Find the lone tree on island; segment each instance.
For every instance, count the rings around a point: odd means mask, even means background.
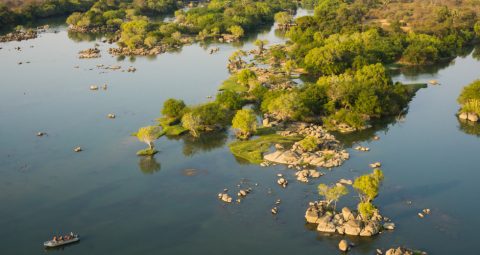
[[[161,136],[161,128],[157,126],[147,126],[139,129],[136,136],[137,136],[138,140],[145,143],[150,147],[147,148],[136,153],[139,155],[152,155],[156,153],[157,152],[154,148],[154,146],[153,142]]]

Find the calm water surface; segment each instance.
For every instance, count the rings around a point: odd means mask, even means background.
[[[375,249],[401,245],[425,250],[432,254],[470,254],[477,249],[476,243],[480,226],[478,196],[480,141],[478,136],[466,133],[454,115],[458,108],[456,99],[462,87],[480,77],[480,62],[469,55],[431,72],[406,72],[394,76],[396,80],[415,82],[438,78],[442,85],[419,90],[405,117],[398,120],[379,124],[372,129],[354,135],[340,136],[351,153],[351,160],[307,185],[295,182],[293,171],[280,166],[267,168],[246,164],[232,156],[226,145],[234,139],[232,133],[207,135],[196,141],[186,137],[178,139],[162,138],[155,143],[160,152],[151,160],[137,157],[134,152],[146,146],[129,135],[139,127],[154,123],[163,101],[170,97],[181,98],[190,104],[205,102],[227,76],[226,63],[229,55],[238,48],[252,49],[255,36],[241,45],[218,45],[220,52],[212,55],[201,45],[186,46],[181,52],[164,54],[159,56],[118,59],[107,54],[106,50],[110,45],[95,41],[70,40],[64,26],[58,26],[59,33],[47,32],[34,40],[0,44],[0,168],[0,254],[287,254],[338,254],[337,245],[341,237],[318,234],[305,225],[303,217],[308,201],[318,199],[314,188],[321,182],[330,183],[342,178],[353,178],[369,171],[368,163],[381,160],[386,180],[376,203],[398,226],[396,230],[373,238],[351,238],[357,245],[350,254],[373,254]],[[79,244],[52,251],[44,251],[41,243],[53,234],[77,231],[84,237]],[[253,186],[254,190],[241,204],[223,205],[215,196],[226,187],[235,193],[240,182],[245,187]],[[100,43],[102,59],[79,60],[76,52],[93,46],[95,42]],[[131,66],[138,68],[135,73],[97,69],[96,64]],[[284,173],[291,181],[287,189],[281,189],[275,183],[277,173]],[[273,43],[284,41],[271,29],[257,35]],[[269,213],[276,199],[281,199],[280,212],[275,218]],[[360,153],[350,148],[357,143],[370,147],[372,152]],[[353,193],[341,201],[340,206],[354,206],[355,200]],[[108,83],[108,90],[90,91],[89,85]],[[420,220],[416,214],[424,208],[430,208],[433,214]],[[195,176],[185,176],[184,169],[198,169]],[[84,152],[76,153],[72,151],[75,146],[82,146]],[[115,113],[118,117],[113,120],[105,118],[108,113]],[[35,137],[38,131],[47,132],[47,137]],[[380,141],[371,141],[373,134],[381,137]],[[13,50],[19,45],[23,51]]]

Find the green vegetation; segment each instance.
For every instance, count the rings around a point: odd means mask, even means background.
[[[238,82],[238,78],[236,74],[233,74],[226,80],[222,83],[219,89],[219,90],[239,92],[244,92],[248,91],[248,87],[247,87],[243,85]]]
[[[295,137],[289,136],[287,137],[276,134],[270,134],[268,135],[263,135],[255,139],[239,141],[236,141],[228,145],[232,153],[237,157],[247,161],[251,163],[259,163],[263,162],[263,154],[266,153],[273,144],[281,144],[286,147],[290,146],[295,142],[301,139],[301,137]]]
[[[137,155],[152,155],[156,153],[157,152],[154,148],[154,146],[153,142],[157,139],[162,135],[161,130],[158,126],[147,126],[139,129],[136,135],[139,141],[146,143],[148,146],[148,148],[137,152]]]
[[[245,139],[251,136],[252,134],[256,132],[257,124],[256,117],[253,111],[249,109],[244,109],[237,111],[232,121],[232,126],[233,128],[238,130],[236,134],[238,138]]]
[[[379,189],[384,177],[383,172],[379,169],[374,169],[373,173],[356,178],[353,184],[353,188],[359,193],[360,202],[358,205],[358,210],[364,219],[369,219],[373,213],[376,209],[372,202],[378,195]]]
[[[461,109],[460,110],[461,112],[470,113],[475,113],[480,116],[480,80],[477,80],[465,87],[464,87],[459,97],[458,96],[458,101],[461,105]]]
[[[325,184],[319,184],[317,188],[320,196],[324,197],[325,201],[327,202],[327,206],[329,206],[333,201],[334,205],[334,211],[336,208],[336,204],[341,197],[347,195],[348,193],[348,188],[343,185],[338,185],[334,184],[330,186],[329,186]]]
[[[299,142],[300,145],[302,149],[303,149],[306,151],[314,151],[318,149],[319,140],[315,137],[311,136],[307,136]]]
[[[162,115],[167,116],[165,117],[176,119],[180,119],[182,116],[186,107],[185,103],[181,100],[174,99],[170,98],[171,99],[166,100],[161,111]]]
[[[75,30],[82,32],[93,31],[119,31],[120,36],[118,42],[120,47],[125,47],[131,50],[138,49],[152,49],[156,47],[177,48],[195,38],[199,40],[218,39],[229,41],[237,40],[242,37],[248,32],[258,28],[262,24],[271,23],[276,12],[283,10],[295,10],[294,2],[287,0],[269,0],[255,1],[251,0],[241,1],[214,0],[186,10],[180,9],[181,5],[176,0],[98,0],[88,11],[81,13],[74,13],[67,19],[67,23]],[[153,21],[147,17],[154,15],[173,12],[175,9],[175,22]]]
[[[0,2],[0,30],[9,27],[14,27],[19,24],[22,24],[44,18],[66,15],[78,11],[85,11],[93,5],[95,1],[93,0],[46,0],[44,1],[25,1],[16,6],[8,5]]]

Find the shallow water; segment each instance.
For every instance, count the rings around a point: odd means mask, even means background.
[[[129,135],[139,127],[154,123],[163,101],[170,97],[181,98],[190,104],[205,102],[227,76],[226,63],[229,55],[238,48],[253,49],[254,36],[242,45],[219,44],[220,51],[210,56],[207,50],[197,44],[185,47],[181,52],[164,54],[153,58],[143,57],[120,59],[108,55],[105,50],[110,46],[99,41],[70,40],[64,26],[58,26],[34,40],[0,44],[0,206],[0,254],[38,254],[44,252],[42,242],[55,234],[75,231],[84,236],[79,244],[47,252],[72,254],[337,254],[337,243],[343,237],[318,234],[305,225],[303,216],[308,202],[317,199],[315,188],[319,182],[331,183],[341,178],[353,178],[369,170],[368,163],[382,161],[385,181],[376,203],[397,225],[397,229],[374,238],[352,238],[357,245],[350,254],[373,254],[375,249],[401,245],[425,250],[432,254],[471,254],[476,248],[476,231],[480,226],[476,213],[480,208],[476,198],[480,188],[477,184],[480,143],[478,136],[465,134],[454,115],[458,108],[456,99],[462,87],[479,77],[480,62],[469,55],[428,73],[408,72],[394,76],[396,80],[414,82],[438,79],[442,85],[421,89],[411,103],[408,113],[401,120],[382,124],[361,133],[340,137],[347,145],[351,158],[341,167],[326,172],[325,176],[308,184],[294,182],[293,172],[281,166],[263,168],[236,160],[226,145],[234,139],[232,133],[204,136],[201,140],[160,138],[155,144],[160,151],[153,160],[138,158],[134,153],[145,146]],[[235,193],[240,182],[246,187],[252,186],[254,190],[241,204],[225,205],[218,201],[217,194],[227,187]],[[102,59],[79,60],[76,52],[93,46],[94,41],[100,43]],[[131,66],[138,68],[135,73],[97,69],[96,64]],[[275,183],[277,173],[284,173],[291,181],[286,189],[279,188]],[[257,35],[274,43],[284,41],[271,29]],[[282,201],[278,216],[272,216],[269,211],[279,197]],[[356,143],[370,147],[372,152],[364,153],[350,149]],[[355,199],[352,192],[338,206],[354,206]],[[90,91],[89,85],[108,83],[108,90]],[[422,220],[416,214],[424,208],[430,208],[433,213]],[[85,149],[79,153],[72,152],[76,145]],[[47,132],[47,137],[36,137],[38,131]],[[115,113],[117,118],[113,120],[105,117],[109,113]],[[378,141],[370,140],[375,134],[382,138]],[[13,49],[18,46],[23,49],[19,52]],[[197,169],[186,173],[184,169]]]

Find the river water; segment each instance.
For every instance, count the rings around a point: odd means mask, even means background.
[[[403,118],[379,124],[363,132],[339,137],[346,145],[352,157],[344,165],[331,171],[325,170],[326,175],[308,184],[294,182],[294,172],[281,166],[263,168],[237,160],[229,151],[227,144],[235,139],[232,132],[202,136],[198,141],[187,137],[177,139],[163,137],[155,143],[159,152],[153,160],[137,157],[134,152],[146,146],[129,135],[139,127],[155,123],[164,100],[171,97],[184,99],[188,104],[206,102],[209,95],[214,95],[220,83],[229,76],[226,67],[227,58],[236,48],[252,49],[255,37],[267,39],[272,43],[282,42],[273,29],[268,29],[238,45],[219,44],[220,51],[212,56],[199,44],[184,47],[180,52],[163,54],[156,57],[118,58],[109,56],[106,50],[109,46],[96,39],[85,41],[69,35],[63,25],[57,25],[34,40],[0,44],[0,182],[0,254],[39,254],[43,253],[86,254],[338,254],[337,245],[342,237],[319,234],[306,226],[303,217],[308,201],[317,200],[316,184],[336,182],[339,178],[353,178],[369,171],[368,163],[382,161],[385,181],[376,202],[384,215],[390,217],[398,225],[396,230],[371,238],[349,238],[357,245],[350,254],[373,254],[376,249],[402,245],[427,251],[431,254],[473,254],[477,248],[476,241],[480,224],[478,213],[480,139],[474,128],[461,126],[454,115],[458,108],[456,99],[462,87],[479,78],[480,62],[469,53],[433,70],[397,72],[394,79],[416,83],[438,78],[441,84],[420,90],[410,104],[409,111]],[[83,237],[80,243],[60,249],[45,251],[41,243],[54,235],[71,231],[79,232]],[[226,205],[217,200],[217,194],[227,187],[235,194],[241,182],[244,187],[253,186],[253,192],[239,204]],[[77,59],[77,51],[94,46],[95,41],[100,44],[103,58],[84,60]],[[135,73],[98,69],[99,64],[138,68]],[[275,184],[277,172],[285,174],[291,182],[285,190]],[[338,206],[355,206],[355,199],[352,192]],[[108,83],[108,90],[89,91],[89,85]],[[283,200],[275,217],[269,212],[277,198]],[[350,148],[358,144],[370,147],[372,152],[357,152]],[[422,219],[416,215],[424,208],[431,208],[432,214]],[[76,154],[72,150],[80,145],[85,150]],[[108,113],[116,113],[117,119],[105,118]],[[40,131],[48,133],[43,138],[35,135]],[[192,176],[184,169],[196,169]],[[379,142],[371,140],[374,135],[380,136]]]

